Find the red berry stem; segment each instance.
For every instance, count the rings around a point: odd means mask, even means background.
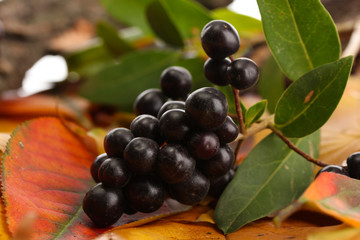
[[[271,129],[286,145],[291,149],[300,155],[308,161],[309,161],[321,167],[324,167],[330,165],[314,158],[301,150],[298,148],[286,137],[278,130],[272,125],[269,125],[269,129]]]

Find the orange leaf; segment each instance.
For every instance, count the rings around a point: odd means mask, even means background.
[[[280,223],[288,216],[300,208],[309,208],[323,213],[338,219],[351,226],[360,227],[360,207],[359,203],[360,189],[360,181],[346,176],[329,172],[325,172],[320,174],[299,199],[291,205],[280,211],[279,215],[275,219],[275,223]]]
[[[77,239],[91,239],[108,229],[96,229],[81,208],[83,196],[94,183],[90,174],[90,166],[95,156],[96,144],[91,152],[89,148],[92,144],[85,130],[74,124],[55,118],[49,117],[36,119],[21,125],[14,131],[5,151],[3,162],[2,182],[3,188],[2,196],[4,200],[7,220],[11,234],[15,234],[23,217],[33,212],[37,217],[33,224],[33,239],[51,239],[57,237],[63,239],[73,239],[75,235]],[[164,204],[159,210],[151,214],[139,213],[131,216],[123,215],[116,225],[121,225],[147,217],[178,211],[178,209],[173,209]]]

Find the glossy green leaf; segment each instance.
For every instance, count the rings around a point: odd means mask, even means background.
[[[95,102],[107,104],[114,104],[126,110],[131,110],[133,102],[139,93],[149,88],[160,88],[160,82],[159,78],[162,71],[180,57],[178,52],[167,50],[146,50],[148,51],[134,52],[122,57],[119,63],[113,64],[108,66],[87,80],[80,90],[81,95]]]
[[[284,72],[290,79],[295,80],[307,72],[324,64],[337,60],[340,56],[340,43],[336,28],[329,14],[319,0],[257,0],[262,19],[263,27],[267,42],[276,60]]]
[[[168,44],[173,45],[179,47],[183,47],[184,45],[183,37],[181,35],[175,24],[171,18],[170,14],[166,8],[166,4],[162,1],[158,0],[151,3],[148,7],[146,11],[146,15],[149,23],[156,35]]]
[[[274,211],[286,206],[299,197],[311,182],[313,175],[312,165],[296,153],[288,148],[283,141],[278,138],[275,134],[271,134],[259,143],[249,154],[244,160],[237,170],[234,178],[224,191],[217,204],[215,212],[215,220],[217,225],[225,234],[233,232],[246,224],[255,220],[266,216]],[[294,145],[316,158],[317,157],[319,148],[319,132],[301,139],[292,139]]]
[[[270,113],[274,113],[276,105],[283,92],[285,89],[284,80],[284,76],[277,64],[272,56],[270,56],[261,67],[259,81],[257,86],[260,94],[263,98],[268,100],[268,104],[267,108]]]
[[[104,22],[98,22],[96,26],[97,34],[103,41],[103,43],[108,49],[110,53],[117,57],[118,57],[126,53],[133,51],[135,49],[129,43],[120,37],[117,31],[117,29],[112,26],[108,23]]]
[[[137,26],[142,30],[144,34],[152,34],[150,27],[147,22],[145,14],[145,10],[148,5],[153,1],[151,0],[99,0],[102,4],[109,13],[109,14],[122,23],[126,24],[130,26]]]
[[[185,40],[200,36],[200,32],[204,26],[212,19],[209,13],[201,5],[189,0],[173,0],[169,1],[165,0],[155,0],[149,7],[147,10],[147,16],[150,24],[155,33],[166,42],[176,46],[183,46]],[[171,35],[175,33],[175,37]],[[180,37],[182,45],[180,45]]]
[[[247,128],[253,123],[260,119],[261,117],[264,113],[266,109],[267,105],[267,100],[263,100],[259,102],[258,102],[252,106],[246,111],[245,118],[245,128]]]
[[[328,120],[338,104],[342,96],[349,76],[353,60],[352,56],[330,63],[315,69],[304,75],[296,81],[284,92],[277,105],[275,112],[275,124],[277,128],[281,130],[284,135],[288,137],[300,137],[305,136],[317,130]]]
[[[232,24],[237,30],[240,36],[241,37],[245,37],[249,38],[254,36],[256,34],[262,33],[262,28],[261,21],[257,19],[244,15],[236,13],[226,8],[220,8],[222,9],[217,9],[212,12],[212,15],[214,19],[221,19],[226,21]]]

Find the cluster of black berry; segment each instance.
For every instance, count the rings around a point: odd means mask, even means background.
[[[255,62],[248,58],[242,57],[231,61],[227,58],[237,52],[240,47],[240,38],[235,28],[229,23],[222,20],[215,20],[208,23],[203,29],[201,33],[201,41],[203,48],[208,56],[211,57],[204,63],[204,73],[209,81],[216,85],[225,86],[229,84],[236,89],[243,90],[250,88],[257,82],[259,75],[259,71]]]
[[[196,90],[189,95],[192,81],[191,74],[185,69],[181,67],[168,67],[161,75],[161,89],[149,89],[141,93],[136,99],[134,105],[134,111],[138,116],[131,122],[130,129],[124,128],[116,128],[112,130],[105,136],[104,143],[105,153],[97,157],[91,167],[91,173],[94,179],[98,184],[89,190],[83,201],[83,210],[98,227],[105,227],[111,225],[117,221],[123,213],[131,214],[137,212],[152,212],[161,207],[166,195],[184,204],[193,205],[203,200],[208,194],[218,197],[233,176],[234,155],[227,143],[232,142],[238,136],[238,128],[232,119],[228,116],[228,105],[225,95],[215,88],[207,87]]]
[[[360,152],[357,152],[352,154],[347,158],[345,167],[336,165],[329,165],[322,168],[316,175],[316,178],[320,173],[325,172],[331,172],[344,175],[356,179],[360,180]]]

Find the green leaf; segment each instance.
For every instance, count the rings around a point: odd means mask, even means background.
[[[322,66],[309,72],[290,85],[290,87],[284,92],[277,105],[275,112],[275,125],[286,137],[300,137],[305,136],[317,130],[329,119],[339,102],[343,93],[349,76],[353,60],[353,56],[350,56]]]
[[[112,16],[119,21],[126,24],[130,26],[137,26],[142,30],[144,34],[151,34],[151,31],[146,19],[145,12],[146,7],[153,1],[151,0],[100,0],[102,4],[109,13]]]
[[[92,46],[83,50],[77,51],[65,56],[68,67],[68,72],[76,72],[82,75],[90,75],[97,71],[100,68],[112,62],[113,60],[113,56],[103,44]]]
[[[184,42],[182,37],[174,22],[173,22],[164,2],[159,0],[151,3],[148,7],[146,11],[146,15],[149,23],[156,35],[168,44],[173,45],[179,47],[184,47]]]
[[[209,21],[213,20],[208,12],[201,5],[189,0],[173,0],[169,1],[165,0],[155,0],[149,7],[147,10],[147,16],[150,24],[155,33],[167,43],[180,47],[184,45],[184,40],[191,39],[195,37],[198,38],[201,30]],[[180,38],[182,43],[180,46]],[[170,35],[175,34],[175,37]]]
[[[245,118],[245,128],[247,128],[253,123],[260,119],[261,117],[264,113],[266,109],[267,105],[267,100],[263,100],[259,102],[258,102],[252,106],[246,111]]]
[[[276,60],[284,72],[290,79],[295,80],[307,72],[319,66],[339,59],[340,55],[340,43],[336,28],[329,14],[319,0],[257,0],[261,15],[265,36],[268,44]]]
[[[102,38],[104,44],[108,49],[110,53],[117,57],[129,52],[133,51],[135,49],[129,43],[120,37],[118,33],[116,28],[105,22],[98,22],[96,26],[97,34],[100,38]]]
[[[313,175],[312,165],[296,153],[288,148],[282,140],[278,138],[275,134],[271,134],[263,140],[252,150],[239,167],[234,178],[227,187],[218,201],[215,212],[215,220],[217,225],[225,234],[233,232],[246,224],[255,220],[266,216],[274,211],[286,206],[299,197],[311,182]],[[292,139],[294,145],[313,156],[317,158],[319,147],[319,132],[301,139]]]
[[[284,90],[285,90],[284,81],[284,76],[277,64],[272,56],[270,56],[261,67],[259,81],[257,86],[258,86],[259,93],[263,98],[268,100],[268,104],[267,108],[270,113],[274,113],[276,105]]]
[[[167,50],[146,50],[148,51],[134,52],[122,57],[119,63],[107,66],[95,75],[88,79],[80,89],[80,94],[94,102],[117,105],[125,110],[131,110],[132,108],[133,102],[139,93],[149,88],[159,88],[160,84],[160,75],[163,70],[171,65],[179,56],[178,52]]]
[[[262,28],[261,21],[257,19],[244,15],[233,12],[226,8],[222,8],[212,11],[212,17],[215,19],[221,19],[226,21],[232,24],[237,30],[240,36],[241,37],[245,37],[250,38],[257,34],[262,33]]]

